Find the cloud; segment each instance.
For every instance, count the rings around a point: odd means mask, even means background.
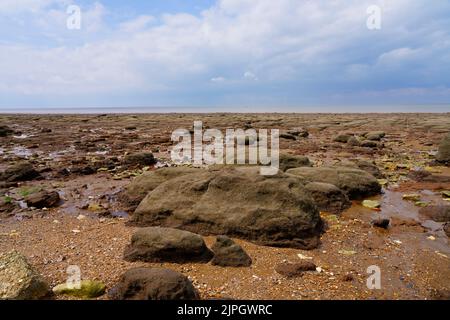
[[[224,82],[226,79],[223,77],[213,77],[215,78],[211,78],[211,82],[220,83],[220,82]]]
[[[56,0],[2,0],[0,3],[0,15],[10,14],[14,14],[26,12],[38,12],[52,5],[57,4],[66,4],[70,1]]]
[[[119,29],[123,32],[129,33],[134,32],[142,31],[144,29],[151,23],[155,21],[155,19],[153,16],[145,15],[141,15],[136,18],[129,21],[124,22],[120,24]]]
[[[0,45],[0,106],[15,97],[32,96],[34,100],[42,97],[67,96],[70,101],[97,94],[99,101],[106,105],[111,99],[109,93],[122,94],[135,104],[165,103],[173,105],[175,96],[188,105],[192,104],[192,95],[196,94],[209,104],[228,103],[231,96],[237,97],[236,104],[249,102],[258,95],[258,103],[264,102],[292,104],[333,102],[337,95],[344,101],[346,96],[352,101],[368,92],[389,92],[386,99],[396,95],[407,101],[409,96],[402,93],[413,88],[432,100],[435,89],[450,84],[450,3],[445,0],[426,1],[338,0],[333,1],[265,0],[221,0],[198,15],[186,13],[166,14],[156,17],[145,14],[112,22],[106,22],[107,15],[117,14],[112,6],[103,5],[99,2],[82,9],[83,27],[79,32],[70,32],[64,28],[66,16],[64,6],[71,1],[57,0],[17,1],[3,0],[0,5],[1,15],[7,15],[9,23],[26,9],[38,31],[27,36],[23,28],[23,40],[4,37]],[[374,32],[366,28],[366,8],[373,3],[382,6],[382,29]],[[440,99],[450,96],[447,90],[441,90]],[[383,100],[381,95],[373,95],[374,99]]]

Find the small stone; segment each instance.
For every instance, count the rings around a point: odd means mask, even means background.
[[[357,252],[353,250],[348,250],[342,249],[344,250],[339,250],[338,253],[344,255],[349,255],[347,256],[354,255],[357,253]]]
[[[360,145],[362,146],[360,147],[375,148],[376,148],[380,145],[377,142],[369,140],[366,140],[362,141]]]
[[[80,284],[65,283],[58,285],[52,289],[55,294],[72,296],[85,299],[90,299],[98,297],[104,294],[106,288],[104,284],[98,281],[84,280],[79,283]]]
[[[234,267],[247,267],[252,264],[252,260],[244,250],[237,244],[227,236],[218,236],[215,244],[211,248],[214,253],[214,256],[211,262],[212,265],[217,265],[225,267],[227,266]]]
[[[345,282],[350,282],[354,280],[354,276],[351,274],[344,274],[346,275],[342,276],[342,281]]]
[[[375,200],[364,200],[362,203],[363,206],[367,208],[374,209],[379,209],[381,205],[381,203],[379,201]]]
[[[409,201],[413,201],[415,202],[420,201],[420,195],[418,194],[404,194],[402,197],[403,200]]]
[[[348,141],[352,136],[347,134],[341,134],[337,136],[333,139],[334,142],[347,143]]]
[[[275,271],[280,274],[289,278],[294,277],[302,276],[303,272],[310,271],[316,271],[317,267],[313,262],[309,261],[300,261],[302,262],[292,263],[282,263],[278,265],[275,267]]]
[[[372,221],[373,226],[385,229],[387,229],[390,223],[390,219],[384,218],[379,218]]]

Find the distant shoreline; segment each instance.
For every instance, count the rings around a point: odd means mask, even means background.
[[[61,107],[29,108],[25,107],[17,108],[0,108],[0,115],[12,115],[55,114],[59,115],[106,114],[221,114],[219,113],[228,114],[397,114],[401,113],[410,114],[441,114],[450,113],[450,104],[437,105],[374,106],[318,106],[296,107],[282,107],[278,108],[272,107],[171,107],[81,107],[71,108]]]

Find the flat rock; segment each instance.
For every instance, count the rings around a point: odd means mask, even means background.
[[[160,185],[148,194],[135,211],[130,222],[141,226],[154,225],[179,228],[204,235],[226,235],[248,240],[264,245],[314,249],[318,244],[323,225],[317,207],[299,179],[294,176],[282,173],[272,176],[261,176],[258,168],[231,166],[214,170],[208,170],[172,179]]]
[[[129,166],[147,166],[156,164],[156,159],[155,159],[153,154],[148,152],[144,152],[140,153],[137,153],[126,155],[123,161],[124,165]]]
[[[134,210],[145,197],[149,192],[153,190],[161,184],[171,179],[188,174],[194,173],[199,171],[199,169],[192,168],[186,167],[168,167],[166,168],[162,168],[152,171],[146,172],[140,176],[136,177],[126,188],[119,196],[120,200],[128,206],[133,210]]]
[[[25,201],[29,207],[42,208],[49,208],[57,206],[61,199],[57,191],[42,191],[26,196]]]
[[[201,236],[187,231],[169,228],[153,227],[149,227],[140,229],[133,234],[130,245],[125,249],[124,259],[128,261],[163,262],[174,262],[178,263],[193,262],[209,262],[213,256],[211,251],[207,247]]]
[[[419,213],[437,222],[450,222],[450,206],[442,205],[438,205],[436,206],[430,206],[424,207],[419,210]]]
[[[55,286],[52,290],[55,294],[66,295],[72,296],[84,299],[90,299],[98,297],[104,294],[106,287],[102,282],[89,280],[83,280],[77,285],[70,285],[65,283]]]
[[[278,265],[275,267],[275,271],[280,274],[289,278],[294,277],[302,276],[304,272],[311,271],[316,271],[316,266],[313,262],[309,261],[299,261],[301,262],[293,263],[282,263]]]
[[[301,168],[297,168],[288,170],[287,173],[298,177],[306,183],[309,182],[319,182],[332,184],[344,191],[351,200],[355,199],[359,199],[379,194],[381,191],[381,187],[376,178],[367,172],[362,170],[344,167],[318,167],[310,168],[305,167]]]
[[[31,163],[25,162],[21,162],[7,168],[4,172],[0,173],[0,181],[10,182],[23,181],[27,181],[35,179],[39,177],[40,175],[33,167]]]
[[[279,159],[279,169],[284,172],[289,169],[293,168],[304,167],[311,167],[312,165],[308,157],[302,156],[293,155],[284,153],[281,153]]]
[[[334,142],[347,143],[352,136],[353,135],[343,134],[339,134],[341,135],[337,135],[333,140]]]
[[[299,137],[303,138],[307,138],[309,136],[309,132],[306,129],[302,128],[295,128],[287,132],[288,134]]]
[[[39,275],[33,267],[28,263],[26,258],[15,250],[0,254],[0,299],[11,300],[31,300],[43,298],[48,294],[49,290],[48,285],[41,275]]]
[[[431,173],[425,170],[413,170],[408,173],[407,177],[412,180],[419,182],[443,183],[450,183],[450,177],[448,176],[438,175],[434,175]]]
[[[371,131],[373,132],[368,132],[365,136],[366,139],[370,141],[379,141],[386,136],[385,132],[381,131]]]
[[[362,141],[360,145],[361,147],[372,148],[376,148],[380,146],[380,144],[378,142],[370,140],[366,140]]]
[[[199,299],[199,294],[187,277],[180,273],[169,269],[153,268],[135,268],[129,270],[123,274],[117,285],[114,286],[108,293],[109,298],[113,300],[195,300]]]
[[[345,192],[340,189],[332,184],[317,182],[311,182],[313,183],[308,183],[305,187],[311,195],[320,211],[324,211],[336,214],[338,214],[342,212],[351,206],[351,202]]]
[[[348,161],[344,160],[339,163],[339,166],[353,168],[362,170],[367,172],[374,176],[376,178],[380,179],[384,178],[384,176],[380,170],[376,165],[374,162],[361,159],[354,159],[356,160]]]
[[[217,265],[225,267],[247,267],[252,264],[252,260],[242,247],[235,243],[233,240],[226,236],[218,236],[215,243],[211,248],[214,253],[214,256],[211,262],[213,265]]]
[[[360,146],[361,142],[360,141],[357,137],[353,136],[352,136],[347,140],[347,144],[351,146]]]

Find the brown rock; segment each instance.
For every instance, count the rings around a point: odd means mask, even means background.
[[[25,162],[21,162],[9,167],[4,172],[0,173],[0,181],[10,182],[23,181],[28,181],[40,177],[39,173],[33,168],[32,164]]]
[[[50,191],[43,191],[35,193],[34,193],[30,195],[25,198],[25,201],[29,207],[42,208],[49,208],[57,206],[60,201],[61,200],[59,195],[58,192],[54,191],[48,192]]]
[[[450,206],[443,205],[439,205],[437,206],[430,206],[424,207],[419,210],[419,213],[437,222],[450,222]]]
[[[291,277],[295,277],[302,276],[303,272],[310,271],[314,271],[316,270],[316,266],[313,262],[307,261],[300,261],[302,262],[294,263],[282,263],[276,266],[275,268],[276,272],[282,275],[290,278]]]
[[[311,182],[313,183],[308,183],[305,187],[311,195],[320,211],[324,211],[336,214],[338,214],[342,212],[351,206],[351,203],[347,196],[344,192],[334,185],[325,183],[317,182]]]
[[[132,222],[140,226],[155,225],[170,227],[175,227],[205,235],[227,235],[249,240],[264,245],[292,247],[311,249],[318,245],[323,225],[318,211],[313,201],[298,178],[281,173],[273,176],[265,176],[261,175],[258,168],[231,166],[214,170],[210,170],[183,176],[165,182],[149,193],[136,210],[132,217]]]
[[[244,250],[237,244],[227,236],[218,236],[215,244],[211,248],[214,253],[214,256],[211,262],[213,265],[217,265],[225,267],[229,266],[232,267],[247,267],[252,264],[252,260]]]
[[[172,270],[156,268],[135,268],[129,270],[123,274],[118,284],[111,289],[108,293],[109,298],[113,300],[195,300],[199,299],[199,295],[189,279],[182,274]]]
[[[209,262],[213,256],[211,252],[206,246],[202,237],[196,234],[186,231],[170,228],[151,227],[140,229],[133,234],[131,244],[125,250],[124,259],[128,261],[163,262],[174,262],[178,263],[193,262]]]
[[[45,281],[34,269],[27,261],[25,257],[16,251],[12,251],[0,254],[0,300],[31,300],[43,298],[48,294],[49,290],[48,284]]]

